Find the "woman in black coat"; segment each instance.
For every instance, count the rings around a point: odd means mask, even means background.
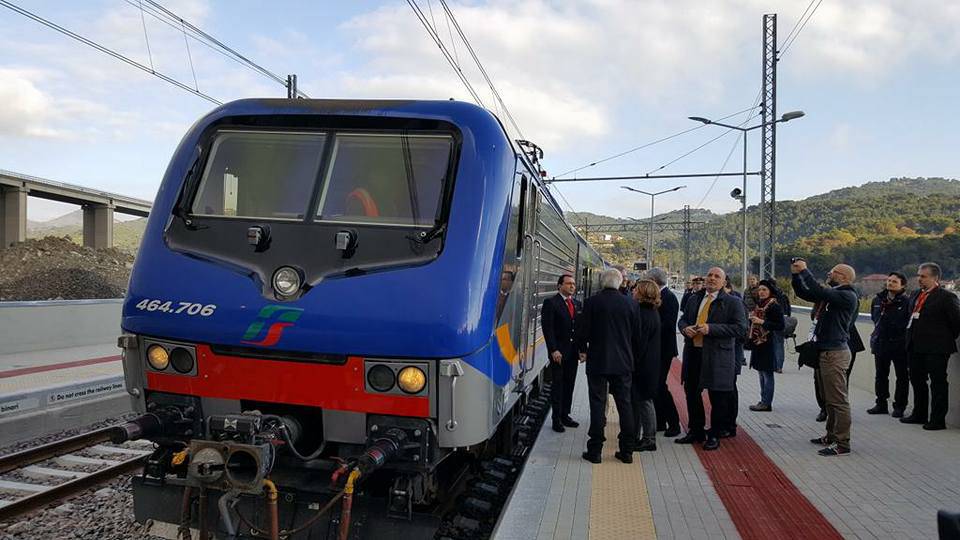
[[[659,286],[653,280],[641,280],[636,283],[634,290],[634,298],[637,302],[637,313],[638,325],[633,351],[634,361],[631,390],[631,398],[636,426],[635,431],[637,440],[636,451],[656,451],[656,417],[654,401],[657,392],[660,358],[660,319],[657,309],[661,302]]]
[[[774,372],[777,368],[777,347],[776,340],[783,340],[782,333],[784,329],[784,311],[778,300],[778,290],[775,283],[769,280],[762,280],[757,289],[758,303],[749,317],[751,325],[748,337],[748,347],[751,352],[750,367],[758,371],[760,380],[761,396],[760,402],[749,407],[751,411],[771,411],[774,392]]]

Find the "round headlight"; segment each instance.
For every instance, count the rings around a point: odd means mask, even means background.
[[[367,380],[371,388],[379,392],[385,392],[391,390],[395,384],[395,375],[392,369],[383,364],[379,364],[372,367],[367,373]]]
[[[157,370],[162,370],[166,369],[169,363],[169,355],[164,347],[155,344],[150,346],[147,350],[147,359],[150,366]]]
[[[175,347],[170,353],[170,362],[175,370],[180,373],[189,373],[194,368],[194,360],[189,351],[182,347]]]
[[[301,288],[301,280],[300,273],[295,269],[291,267],[281,267],[274,274],[272,282],[274,290],[284,296],[292,296]]]
[[[404,392],[412,394],[418,393],[423,390],[426,384],[426,374],[418,367],[409,366],[402,369],[397,376],[398,385]]]

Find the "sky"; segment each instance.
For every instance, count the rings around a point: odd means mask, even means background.
[[[762,15],[776,12],[780,47],[810,4],[805,0],[588,0],[574,1],[504,0],[465,2],[446,2],[524,136],[544,148],[547,175],[558,175],[696,126],[687,116],[723,117],[753,106],[761,85]],[[807,116],[778,126],[777,199],[796,199],[843,187],[903,176],[960,177],[960,137],[952,121],[960,112],[960,3],[935,0],[817,0],[815,13],[784,51],[778,65],[778,113],[802,109]],[[215,105],[0,6],[0,168],[151,200],[177,144],[190,125]],[[315,98],[408,98],[473,100],[406,1],[297,2],[162,0],[161,5],[277,75],[297,73],[301,90]],[[47,1],[16,0],[14,4],[223,101],[256,96],[284,97],[285,87],[231,60],[147,14],[142,16],[138,0]],[[726,213],[739,207],[728,194],[741,178],[555,183],[563,208],[621,217],[649,215],[649,198],[620,189],[621,184],[648,191],[687,187],[656,198],[657,214],[689,205]],[[578,177],[742,171],[742,155],[737,134],[712,125],[575,172]],[[416,1],[486,107],[510,123],[437,0]],[[27,217],[42,221],[76,209],[70,206],[30,198]],[[759,129],[748,138],[748,170],[759,166]],[[759,179],[749,177],[748,203],[758,202]],[[751,126],[760,122],[745,112],[726,121]],[[679,160],[674,160],[719,135],[720,139]]]

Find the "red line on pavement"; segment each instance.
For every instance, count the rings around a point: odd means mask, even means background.
[[[21,368],[0,372],[0,378],[7,378],[36,373],[84,366],[115,361],[119,361],[122,357],[119,355],[86,359],[62,363]]]
[[[842,536],[763,451],[740,425],[736,437],[721,440],[720,449],[713,451],[704,451],[700,445],[695,445],[695,449],[715,488],[743,540],[779,538],[793,538],[842,539]],[[671,367],[669,378],[669,387],[676,403],[681,421],[686,425],[689,419],[680,378],[681,362],[675,361]]]

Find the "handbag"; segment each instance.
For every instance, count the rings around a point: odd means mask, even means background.
[[[796,337],[796,329],[798,325],[798,321],[796,317],[790,316],[784,316],[784,337],[787,338]]]
[[[807,366],[815,369],[819,369],[819,350],[815,341],[808,341],[796,346],[795,350],[798,354],[798,363],[799,367]]]

